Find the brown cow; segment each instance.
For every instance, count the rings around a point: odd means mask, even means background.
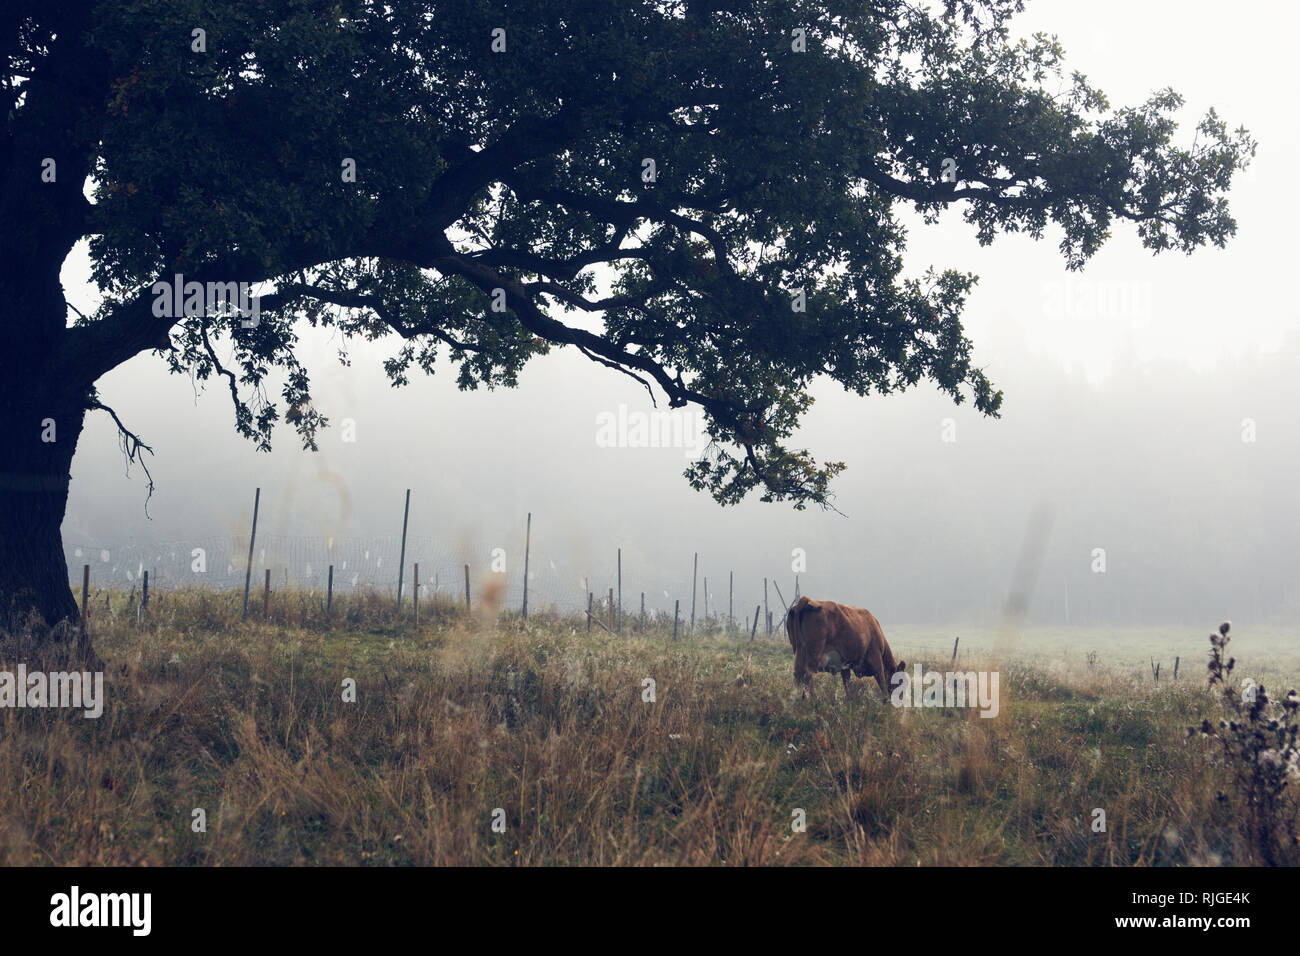
[[[905,661],[895,659],[876,617],[868,610],[828,601],[814,601],[805,596],[799,598],[787,613],[786,628],[795,655],[794,670],[796,685],[802,687],[805,698],[812,693],[812,674],[821,671],[841,674],[847,696],[849,691],[851,670],[857,676],[874,676],[888,701],[891,689],[889,683],[892,675],[905,670]]]

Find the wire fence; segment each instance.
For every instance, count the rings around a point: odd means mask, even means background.
[[[402,536],[340,537],[257,534],[250,564],[248,539],[237,536],[197,538],[168,542],[145,541],[108,544],[65,539],[64,550],[72,586],[79,595],[84,567],[88,566],[92,588],[129,591],[140,589],[147,571],[150,594],[184,589],[243,590],[247,573],[253,598],[261,594],[269,570],[272,591],[289,590],[324,593],[329,588],[339,595],[376,592],[397,596]],[[528,559],[528,607],[531,612],[584,613],[590,606],[600,610],[600,622],[608,621],[611,594],[625,621],[641,615],[671,624],[676,606],[684,631],[694,616],[697,623],[754,630],[755,604],[763,602],[761,582],[732,590],[729,575],[691,577],[689,563],[683,576],[625,571],[620,586],[621,554],[611,554],[608,568],[594,572],[576,567],[564,556],[551,556],[533,543]],[[467,575],[472,604],[491,589],[503,610],[521,611],[524,597],[523,549],[509,558],[498,548],[467,564],[463,555],[430,536],[407,536],[401,589],[404,602],[412,597],[417,564],[420,600],[466,600]],[[770,607],[774,628],[784,619],[784,608],[773,586]],[[758,612],[757,632],[766,633],[764,612]]]

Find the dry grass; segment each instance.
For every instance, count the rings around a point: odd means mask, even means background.
[[[138,627],[133,615],[95,615],[95,647],[107,661],[103,717],[87,721],[77,710],[0,710],[0,863],[7,865],[653,864],[1088,865],[1257,863],[1234,800],[1215,800],[1232,776],[1202,740],[1184,741],[1185,727],[1213,710],[1199,667],[1154,687],[1128,672],[1084,665],[1060,674],[1013,662],[1002,666],[1001,715],[985,720],[974,711],[893,709],[866,692],[847,704],[835,677],[818,676],[816,705],[795,698],[786,639],[669,641],[663,632],[618,637],[555,617],[490,624],[449,607],[424,608],[420,628],[394,618],[388,598],[341,599],[328,625],[317,597],[277,594],[269,621],[239,621],[239,595],[169,593]],[[193,808],[206,810],[207,832],[191,830]],[[342,701],[345,677],[357,681],[357,702]],[[1093,808],[1105,810],[1106,832],[1093,832]],[[643,678],[655,680],[656,702],[643,701]],[[806,814],[807,832],[791,831],[798,809]],[[963,671],[992,665],[963,657]],[[498,807],[506,832],[491,829]]]

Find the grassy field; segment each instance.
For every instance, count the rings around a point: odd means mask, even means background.
[[[104,713],[95,721],[74,710],[0,710],[0,863],[76,865],[585,865],[710,864],[1212,865],[1260,862],[1259,851],[1243,823],[1243,803],[1215,740],[1184,736],[1187,727],[1223,711],[1204,683],[1211,621],[1204,628],[962,634],[959,668],[1001,672],[1001,713],[988,720],[974,710],[889,708],[865,680],[851,702],[832,675],[818,675],[814,703],[794,694],[791,651],[783,633],[750,642],[718,635],[671,642],[667,632],[615,636],[554,615],[492,622],[450,607],[426,608],[419,628],[393,617],[390,598],[342,599],[328,624],[315,597],[276,594],[270,621],[239,622],[238,594],[166,594],[140,626],[132,614],[93,617],[94,646],[106,663]],[[1300,683],[1300,655],[1285,634],[1241,632],[1231,646],[1239,668],[1276,691]],[[887,628],[894,649],[912,664],[949,670],[953,632]],[[203,809],[207,829],[195,833],[195,808]],[[1095,809],[1105,810],[1105,832],[1094,830]],[[344,701],[346,680],[355,680],[355,702]],[[1161,663],[1161,680],[1153,682],[1151,657]],[[10,650],[0,669],[18,665]]]

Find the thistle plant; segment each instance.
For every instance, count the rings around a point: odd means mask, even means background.
[[[1240,693],[1231,680],[1236,658],[1225,657],[1231,624],[1223,622],[1216,633],[1210,635],[1211,651],[1207,668],[1209,690],[1219,692],[1228,713],[1216,723],[1205,717],[1199,727],[1188,727],[1187,736],[1198,733],[1204,738],[1214,738],[1222,746],[1226,766],[1231,769],[1236,789],[1245,805],[1245,827],[1262,860],[1270,866],[1289,861],[1300,852],[1300,833],[1297,829],[1297,802],[1292,798],[1300,784],[1300,697],[1293,688],[1279,701],[1269,696],[1264,686],[1243,680],[1244,690]],[[1228,797],[1220,790],[1218,800],[1226,802]]]

